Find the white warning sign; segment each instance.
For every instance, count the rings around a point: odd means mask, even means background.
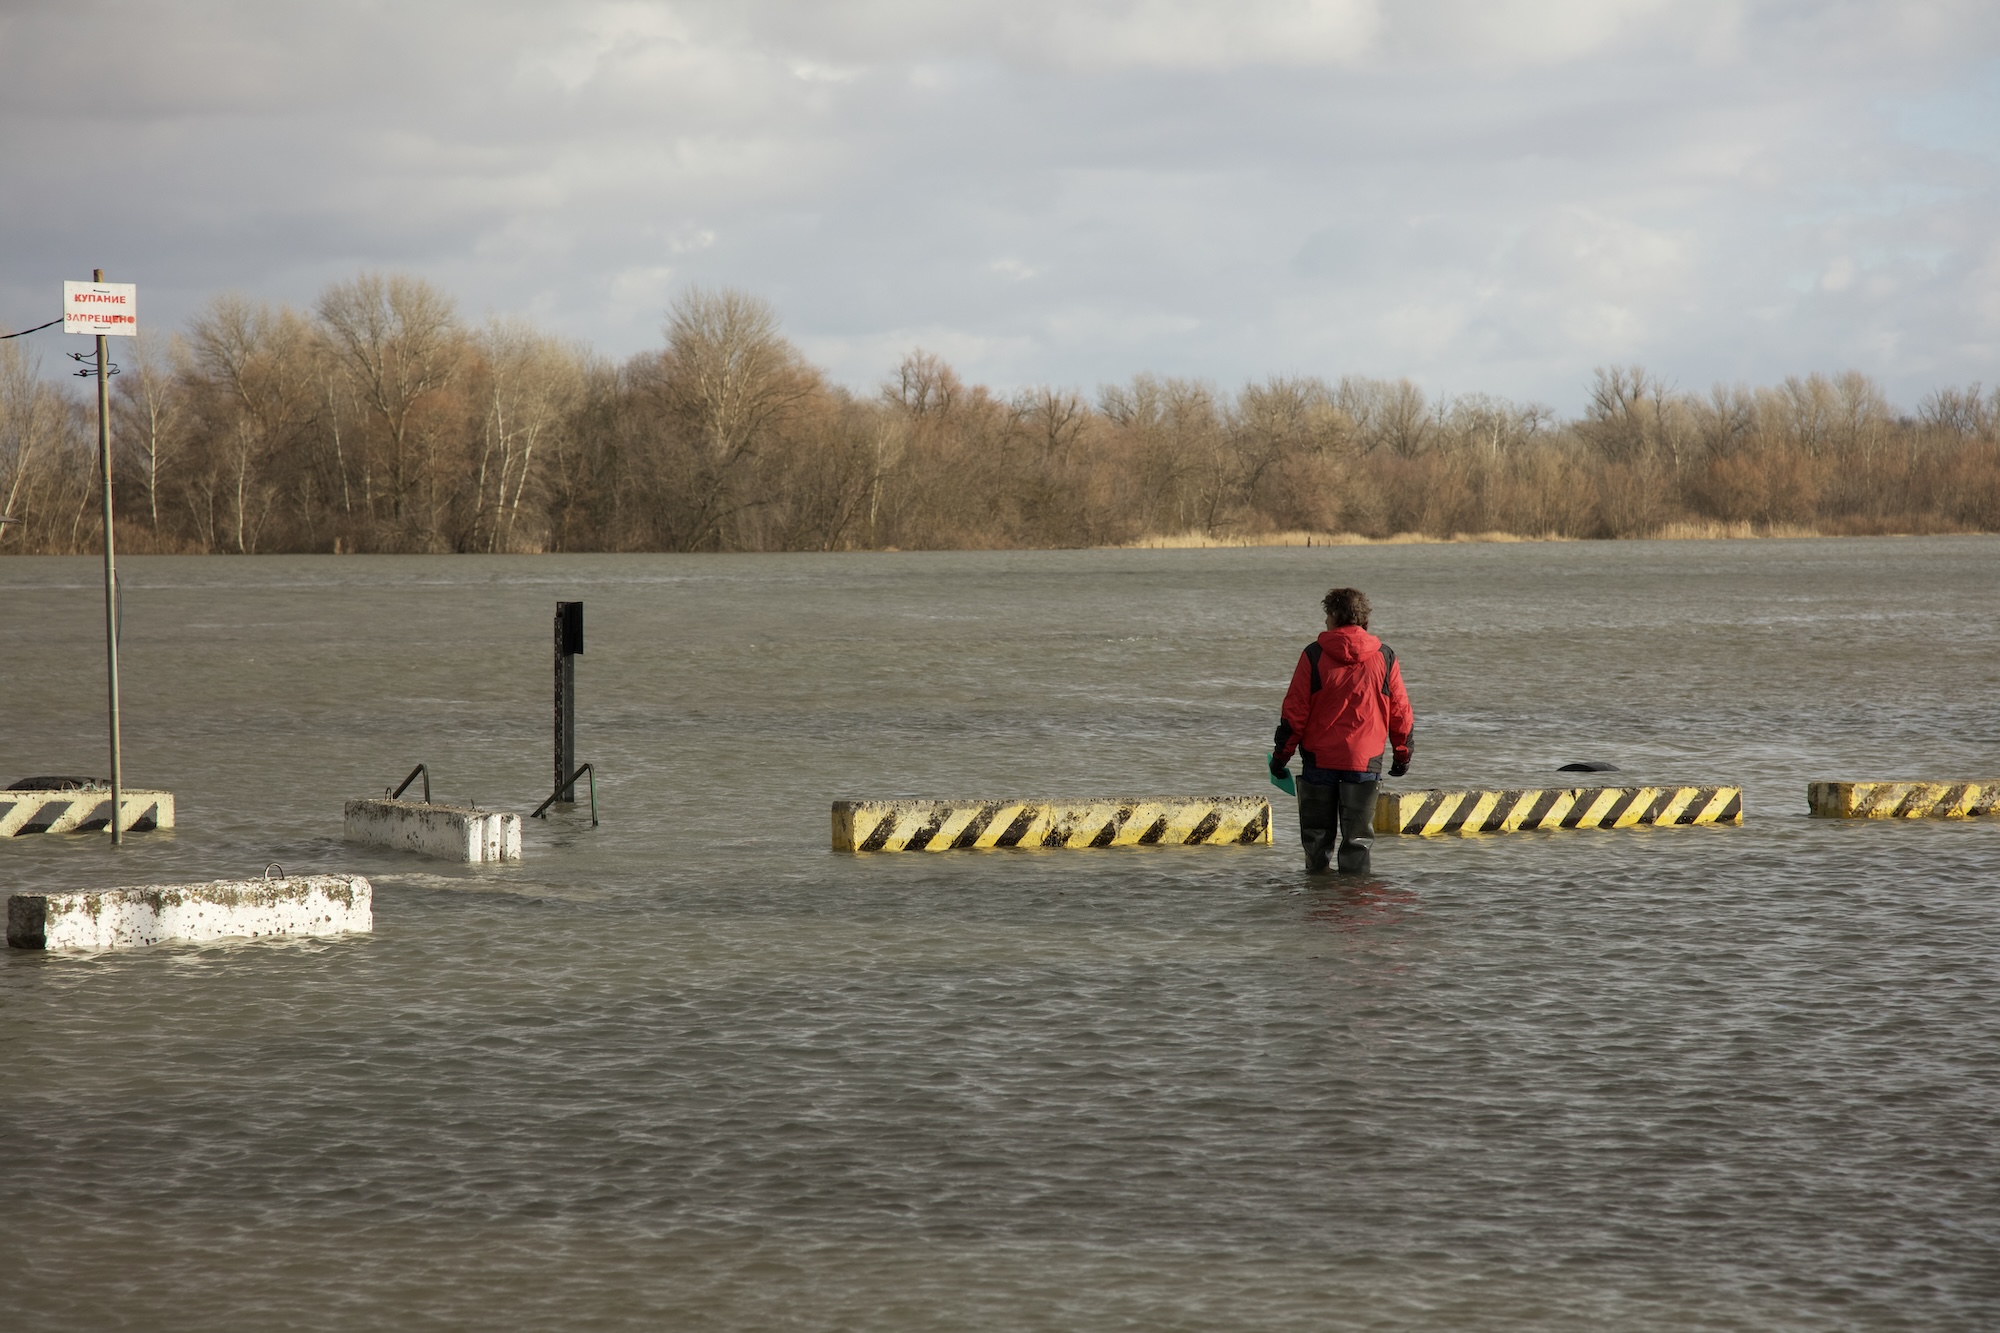
[[[64,332],[91,335],[136,335],[136,284],[65,281],[63,298]]]

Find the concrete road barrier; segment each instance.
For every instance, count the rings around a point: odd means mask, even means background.
[[[108,786],[99,788],[0,790],[0,837],[40,833],[58,833],[103,830],[109,827],[112,796]],[[120,794],[120,828],[126,831],[146,831],[175,827],[175,801],[172,792],[126,788]]]
[[[521,860],[521,816],[464,806],[378,798],[347,801],[344,816],[344,835],[346,840],[465,863],[517,862]]]
[[[87,891],[13,894],[7,901],[7,944],[20,949],[103,950],[137,947],[164,942],[285,936],[327,936],[372,931],[372,888],[362,876],[331,874],[176,885],[142,885]]]
[[[1558,828],[1621,828],[1645,825],[1694,824],[1742,824],[1742,789],[1733,786],[1691,787],[1615,787],[1555,789],[1384,791],[1378,795],[1375,824],[1376,833],[1432,836],[1448,833],[1502,832]]]
[[[1920,818],[1970,818],[2000,815],[2000,780],[1962,782],[1880,781],[1860,782],[1814,782],[1808,784],[1809,811],[1814,817],[1848,819]]]
[[[1271,842],[1270,803],[1262,797],[1202,797],[1107,798],[1094,800],[841,800],[832,806],[832,848],[837,851],[934,851],[997,848],[1090,848],[1159,845],[1244,845]]]

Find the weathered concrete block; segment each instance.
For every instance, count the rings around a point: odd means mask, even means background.
[[[1434,836],[1446,833],[1502,832],[1559,828],[1622,828],[1646,825],[1693,824],[1742,824],[1742,795],[1740,787],[1665,786],[1451,791],[1383,791],[1378,794],[1374,826],[1377,833]]]
[[[109,827],[111,795],[108,787],[76,789],[0,790],[0,836],[102,830]],[[120,792],[120,828],[127,831],[145,831],[175,827],[175,804],[172,792],[127,788]]]
[[[91,891],[13,894],[7,902],[7,944],[18,949],[101,950],[137,947],[163,942],[282,936],[325,936],[372,931],[372,889],[365,877],[345,875],[316,875],[291,878],[122,887]]]
[[[472,807],[377,798],[348,801],[345,806],[344,837],[350,841],[391,848],[471,864],[521,860],[521,820],[519,815],[482,810]]]
[[[2000,815],[2000,781],[1942,782],[1906,781],[1874,781],[1866,782],[1815,782],[1807,784],[1810,813],[1815,817],[1848,819],[1915,818],[1972,818]]]
[[[832,849],[850,852],[1008,848],[1090,848],[1153,845],[1268,844],[1271,840],[1269,801],[1262,797],[1207,797],[1102,798],[1093,800],[843,800],[832,803]]]

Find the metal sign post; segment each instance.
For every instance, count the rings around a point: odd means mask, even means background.
[[[136,336],[136,287],[132,284],[105,284],[102,269],[95,269],[92,283],[68,282],[64,284],[64,332],[95,334],[95,369],[98,403],[98,434],[105,573],[105,605],[109,712],[111,804],[109,826],[114,844],[122,843],[122,770],[118,644],[119,609],[115,563],[114,516],[110,443],[107,336]]]
[[[554,623],[554,802],[565,805],[574,803],[575,749],[575,672],[574,655],[583,652],[583,603],[558,601]]]

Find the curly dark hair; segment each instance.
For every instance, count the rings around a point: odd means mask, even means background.
[[[1322,603],[1325,613],[1336,627],[1352,625],[1367,629],[1371,610],[1370,602],[1364,593],[1352,588],[1334,588],[1326,594]]]

